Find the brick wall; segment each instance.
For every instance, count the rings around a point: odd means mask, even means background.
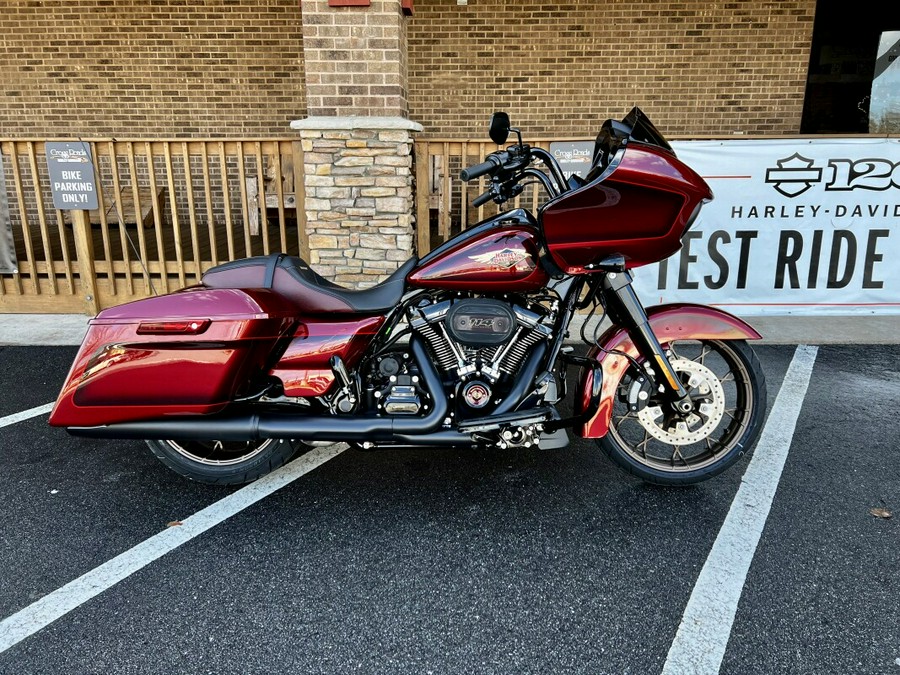
[[[298,0],[7,0],[0,13],[0,136],[186,136],[209,135],[242,136],[290,134],[289,121],[306,115],[301,18]]]
[[[467,6],[456,5],[456,0],[415,0],[416,13],[409,25],[410,118],[424,125],[426,135],[485,137],[487,121],[492,111],[504,108],[528,135],[589,135],[605,117],[620,117],[633,105],[640,105],[666,134],[798,133],[800,126],[816,0],[729,1],[576,0],[556,4],[541,0],[470,0]]]
[[[360,113],[366,108],[365,97],[398,97],[409,87],[409,117],[424,124],[426,133],[481,137],[490,112],[504,107],[529,134],[580,135],[608,116],[621,114],[638,103],[669,134],[794,133],[799,129],[815,0],[743,1],[739,2],[580,0],[557,4],[537,1],[470,0],[466,7],[453,0],[416,0],[414,17],[406,24],[376,12],[380,20],[350,36],[366,58],[387,45],[385,31],[409,31],[409,84],[386,51],[365,67],[385,69],[384,83],[357,94],[352,72],[347,82],[320,82],[334,89],[334,97],[359,96]],[[294,0],[8,0],[0,13],[0,136],[96,135],[249,135],[286,133],[289,121],[307,115],[300,1]],[[354,8],[327,9],[325,0],[303,0],[304,7],[315,7],[338,38]],[[320,33],[319,64],[328,78],[328,36]],[[310,114],[333,114],[324,90]]]
[[[309,116],[355,115],[405,116],[407,112],[405,54],[402,48],[406,21],[400,10],[399,0],[372,0],[370,7],[328,7],[327,0],[302,0],[304,23],[304,60],[310,71],[307,91]]]

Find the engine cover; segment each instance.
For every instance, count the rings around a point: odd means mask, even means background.
[[[488,299],[465,299],[454,303],[447,314],[445,327],[452,339],[464,345],[478,347],[498,345],[506,342],[511,338],[517,325],[516,316],[509,305],[498,300]]]

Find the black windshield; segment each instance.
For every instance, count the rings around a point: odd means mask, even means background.
[[[631,128],[630,137],[637,141],[657,146],[664,149],[669,152],[674,153],[673,149],[661,133],[650,120],[638,107],[634,107],[622,121],[623,123]]]

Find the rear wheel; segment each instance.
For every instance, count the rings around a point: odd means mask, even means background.
[[[154,455],[167,466],[186,478],[203,483],[217,485],[239,485],[253,481],[283,465],[305,446],[299,441],[275,439],[263,439],[254,441],[200,441],[150,440],[146,441]]]
[[[760,434],[766,407],[766,386],[763,372],[753,351],[745,341],[700,340],[675,342],[667,346],[670,361],[691,397],[694,411],[687,415],[679,415],[657,400],[644,374],[633,367],[620,383],[608,434],[596,442],[618,466],[648,482],[664,485],[685,485],[697,483],[721,473],[752,448]]]

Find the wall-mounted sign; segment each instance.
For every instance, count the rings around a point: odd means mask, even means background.
[[[0,156],[0,274],[13,274],[18,272],[16,255],[12,231],[11,219],[9,210],[2,153]]]
[[[551,142],[550,147],[550,152],[560,165],[566,179],[573,175],[584,178],[590,170],[593,155],[594,141],[575,141],[573,142]]]
[[[869,110],[869,133],[900,133],[900,31],[883,32],[880,39],[874,73]]]
[[[89,144],[77,142],[49,142],[45,144],[50,183],[55,208],[66,210],[91,210],[99,208],[94,169]]]

